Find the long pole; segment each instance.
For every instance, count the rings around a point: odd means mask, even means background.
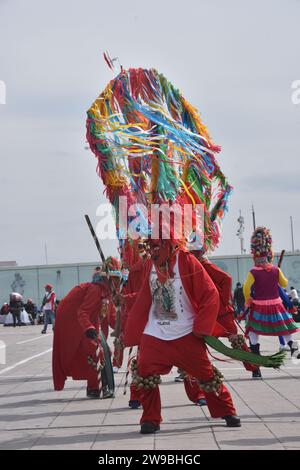
[[[93,238],[98,251],[100,255],[100,256],[105,268],[105,257],[102,250],[98,239],[96,234],[89,217],[88,215],[85,215],[85,219],[89,228],[90,231]],[[106,269],[107,270],[107,274],[108,274],[108,270]]]
[[[253,230],[257,229],[256,228],[256,226],[255,213],[253,203],[252,206],[252,210],[253,226]]]
[[[285,252],[285,250],[282,250],[281,253],[278,263],[278,267],[280,268],[282,263]]]
[[[241,254],[244,254],[244,219],[242,215],[241,211],[240,209],[240,214],[238,219],[237,220],[239,223],[239,228],[237,232],[237,236],[238,236],[240,240],[241,250]]]
[[[107,277],[109,277],[108,274],[108,269],[105,265],[105,257],[96,234],[89,217],[88,215],[85,215],[85,219],[95,243],[96,246],[107,273]],[[97,341],[96,354],[97,362],[96,366],[98,383],[99,387],[99,390],[101,390],[101,373],[102,367],[100,354],[102,349],[101,342],[100,338],[98,337]]]
[[[294,217],[290,216],[290,220],[291,232],[292,248],[292,250],[293,254],[295,250],[294,249],[294,240],[293,225],[293,218]]]
[[[110,286],[112,291],[112,295],[113,299],[116,299],[117,295],[117,291],[113,280],[109,275],[109,270],[105,262],[105,257],[96,234],[89,217],[88,215],[85,215],[85,219],[88,225],[90,231],[93,238],[98,251],[100,255],[102,261],[104,265],[108,280],[110,281]],[[115,338],[119,338],[120,334],[121,320],[121,313],[120,311],[121,307],[119,301],[118,302],[116,306],[116,315],[115,334]],[[119,290],[121,291],[123,284],[123,280],[120,285]]]

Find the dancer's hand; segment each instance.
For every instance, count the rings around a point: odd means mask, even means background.
[[[85,334],[88,338],[97,342],[98,336],[96,330],[93,328],[89,328],[91,329],[86,330]]]

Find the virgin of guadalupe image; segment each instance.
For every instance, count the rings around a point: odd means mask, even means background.
[[[175,307],[175,297],[174,280],[169,279],[163,284],[157,279],[151,281],[151,286],[154,309],[153,313],[155,317],[159,320],[177,320],[178,318]]]

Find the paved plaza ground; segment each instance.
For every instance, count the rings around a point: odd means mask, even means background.
[[[0,339],[6,343],[6,365],[0,365],[0,449],[65,449],[128,450],[231,449],[300,449],[300,366],[289,359],[280,371],[263,369],[263,381],[254,381],[239,362],[218,362],[217,367],[222,370],[242,422],[242,428],[227,429],[221,419],[210,419],[206,407],[200,408],[189,402],[185,394],[183,384],[174,382],[175,368],[169,376],[164,376],[161,388],[164,421],[159,432],[154,435],[139,435],[139,419],[142,411],[128,409],[128,395],[123,395],[125,368],[115,375],[117,387],[115,399],[92,400],[85,398],[85,383],[69,380],[64,391],[53,392],[51,362],[52,332],[41,336],[39,326],[5,327],[0,325]],[[274,338],[262,338],[262,353],[267,354],[278,350],[278,340]],[[300,333],[295,337],[300,339]]]

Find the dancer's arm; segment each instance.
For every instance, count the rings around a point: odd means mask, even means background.
[[[279,281],[278,281],[280,286],[284,288],[285,287],[288,285],[288,280],[284,275],[281,270],[280,268],[279,271]]]
[[[243,291],[246,303],[248,302],[251,296],[251,287],[254,283],[254,278],[251,272],[249,272],[247,276],[247,278],[243,286]]]

